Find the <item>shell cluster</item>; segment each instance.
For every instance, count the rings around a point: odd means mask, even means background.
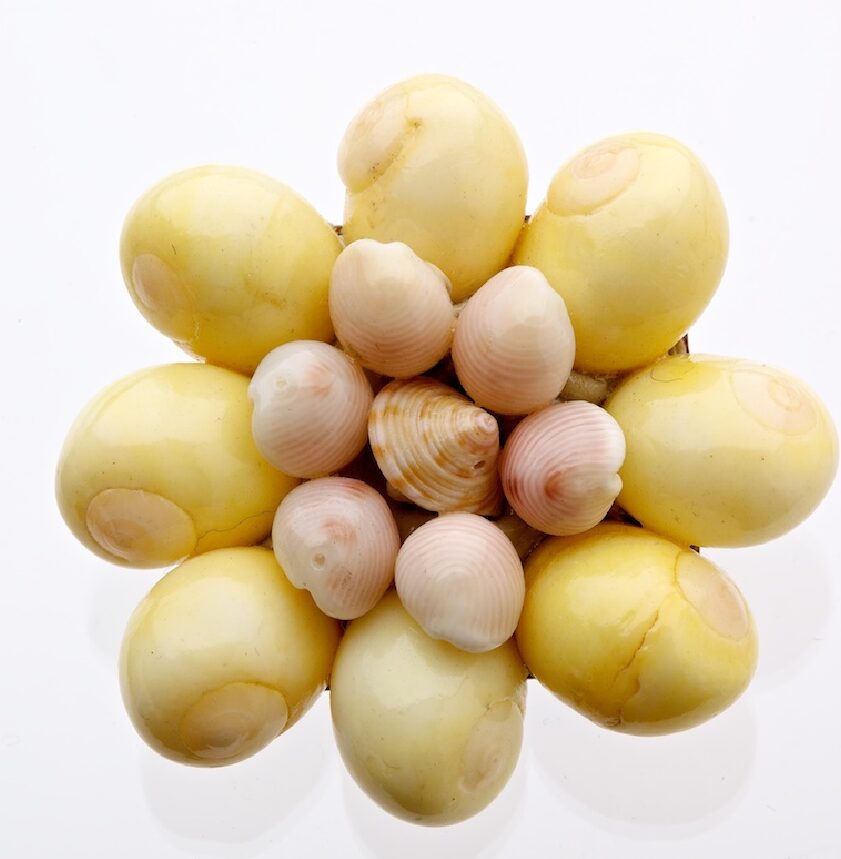
[[[817,506],[836,473],[839,445],[829,413],[811,390],[785,373],[736,359],[689,356],[684,334],[716,290],[727,254],[727,220],[716,185],[694,153],[668,137],[640,134],[600,140],[560,168],[536,214],[524,224],[527,172],[520,139],[498,107],[468,84],[442,76],[420,76],[385,89],[353,119],[340,147],[339,172],[347,190],[344,228],[335,231],[286,185],[240,168],[201,168],[171,177],[140,198],[124,226],[120,258],[130,296],[153,325],[207,363],[154,368],[119,381],[94,400],[70,432],[59,462],[55,491],[67,525],[87,547],[113,562],[138,567],[176,565],[141,603],[125,634],[121,672],[125,706],[145,741],[170,758],[214,767],[252,755],[300,718],[330,679],[332,716],[339,750],[358,784],[386,809],[417,823],[452,823],[480,811],[502,789],[520,754],[527,674],[599,724],[644,735],[684,729],[713,716],[741,695],[756,665],[756,635],[749,609],[732,581],[688,546],[756,544],[792,529]]]

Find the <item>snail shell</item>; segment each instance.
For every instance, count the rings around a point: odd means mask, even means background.
[[[513,432],[506,445],[500,460],[500,472],[506,496],[517,514],[531,526],[552,535],[567,536],[585,531],[597,524],[606,514],[623,485],[617,473],[625,458],[625,439],[621,428],[604,409],[582,400],[550,406],[524,419]]]
[[[296,587],[310,591],[317,606],[330,617],[347,620],[361,616],[376,604],[392,581],[396,554],[400,544],[397,526],[383,497],[362,481],[340,477],[327,477],[304,483],[286,497],[276,512],[272,534],[274,554],[290,582]]]
[[[366,441],[366,420],[373,397],[371,387],[359,365],[340,350],[318,341],[302,340],[286,344],[270,352],[259,365],[249,387],[249,396],[253,404],[252,431],[256,445],[265,458],[282,472],[298,477],[319,477],[340,469],[352,461],[363,448]]]
[[[449,295],[450,283],[442,272],[416,255],[407,245],[399,242],[381,243],[371,239],[361,239],[347,246],[338,258],[332,271],[329,294],[330,313],[338,338],[345,350],[357,357],[362,365],[386,376],[405,378],[418,375],[431,368],[449,352],[455,326],[455,313]]]
[[[502,414],[512,415],[527,414],[549,404],[563,388],[570,374],[575,354],[575,337],[563,299],[554,291],[540,271],[528,266],[515,266],[503,270],[493,277],[470,298],[458,317],[452,353],[458,378],[468,394],[477,404]]]
[[[525,592],[523,568],[515,548],[501,530],[481,516],[467,513],[455,513],[441,516],[415,530],[406,540],[398,553],[395,571],[395,585],[403,606],[430,637],[445,640],[466,652],[483,652],[498,647],[513,635],[522,609]]]
[[[498,512],[502,499],[496,467],[499,447],[499,431],[495,418],[446,385],[426,378],[392,381],[375,397],[368,422],[369,439],[378,464],[391,486],[416,505],[435,512],[461,511],[490,515]]]

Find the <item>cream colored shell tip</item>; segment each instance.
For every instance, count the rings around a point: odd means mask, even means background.
[[[453,358],[458,378],[468,394],[479,405],[506,415],[526,414],[547,405],[558,396],[570,374],[575,354],[575,337],[564,301],[552,288],[541,272],[529,266],[513,266],[495,275],[470,298],[459,315],[453,347]]]
[[[398,553],[395,574],[397,592],[406,610],[431,638],[446,640],[464,651],[483,652],[498,647],[513,635],[522,609],[525,591],[523,568],[516,550],[504,533],[491,522],[475,514],[455,513],[442,516],[422,526],[409,536]]]
[[[378,465],[392,487],[418,506],[438,512],[461,511],[490,515],[498,512],[502,499],[497,472],[499,432],[495,418],[446,385],[426,378],[391,382],[382,389],[374,400],[368,423],[369,440]]]
[[[517,514],[531,526],[552,535],[567,536],[589,530],[604,517],[619,493],[623,483],[617,473],[625,458],[625,440],[621,428],[603,408],[582,401],[552,405],[528,417],[514,430],[503,451],[500,470],[506,496]]]
[[[249,396],[253,404],[252,431],[257,448],[274,466],[285,473],[299,477],[317,477],[326,475],[347,465],[364,447],[366,439],[366,420],[373,396],[371,387],[359,365],[339,349],[317,341],[302,340],[286,344],[272,351],[259,365],[249,386]]]
[[[397,242],[385,244],[371,239],[361,239],[346,247],[337,260],[331,275],[329,298],[330,312],[339,342],[366,367],[387,376],[405,378],[421,374],[442,359],[450,350],[455,324],[455,312],[449,296],[450,283],[440,270],[422,260],[407,245]]]
[[[288,495],[277,511],[272,532],[274,553],[290,582],[296,587],[310,591],[317,606],[326,614],[334,618],[349,620],[363,615],[377,603],[392,581],[396,555],[400,544],[397,526],[384,498],[361,480],[339,477],[328,477],[306,482]]]

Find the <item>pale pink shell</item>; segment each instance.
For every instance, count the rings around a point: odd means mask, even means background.
[[[334,618],[349,620],[361,616],[376,604],[392,581],[396,555],[400,542],[397,527],[385,499],[362,481],[340,477],[327,477],[303,483],[286,496],[277,511],[272,532],[273,550],[278,561],[292,585],[309,591],[321,611]]]
[[[500,472],[505,493],[515,512],[531,526],[552,535],[565,536],[583,532],[597,524],[604,517],[621,489],[622,482],[617,473],[625,458],[625,438],[617,422],[601,407],[582,401],[575,401],[550,406],[529,416],[518,425],[508,440],[500,460]]]
[[[470,298],[458,317],[452,354],[459,380],[470,397],[479,405],[501,414],[514,415],[527,414],[547,405],[559,395],[569,377],[575,355],[575,338],[564,301],[538,269],[526,266],[515,266],[503,270],[493,277]]]
[[[371,239],[360,239],[345,248],[336,261],[331,276],[329,295],[330,313],[338,340],[365,367],[387,376],[405,378],[417,375],[432,367],[449,352],[455,326],[455,313],[449,295],[449,281],[440,270],[421,259],[407,245],[397,242],[384,244]]]
[[[492,416],[446,385],[426,378],[391,382],[378,393],[373,402],[368,425],[370,443],[379,467],[393,488],[415,504],[428,510],[443,512],[459,510],[490,515],[498,512],[502,499],[496,467],[499,448],[498,425]]]
[[[296,477],[319,477],[333,472],[350,463],[365,445],[367,420],[373,393],[361,367],[339,349],[318,341],[299,340],[282,345],[268,354],[257,368],[249,387],[249,396],[253,404],[252,431],[256,445],[265,458],[280,471]]]
[[[475,514],[454,513],[441,516],[415,530],[406,540],[398,553],[395,571],[395,585],[403,606],[431,638],[446,640],[462,650],[477,652],[490,650],[502,644],[513,635],[523,606],[525,590],[523,568],[515,549],[503,532],[492,523]]]

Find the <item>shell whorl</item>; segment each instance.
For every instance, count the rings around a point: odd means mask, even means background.
[[[477,652],[490,650],[500,645],[513,635],[523,605],[525,590],[523,568],[515,548],[501,530],[481,516],[467,513],[454,513],[441,516],[421,526],[408,537],[398,553],[395,571],[395,583],[398,595],[406,609],[430,637],[447,641],[463,650]]]
[[[500,460],[500,472],[506,496],[517,514],[531,526],[552,535],[567,536],[588,530],[602,519],[620,491],[622,483],[617,473],[625,458],[625,436],[614,419],[601,407],[582,401],[575,401],[550,406],[529,416],[518,425],[508,440]]]

